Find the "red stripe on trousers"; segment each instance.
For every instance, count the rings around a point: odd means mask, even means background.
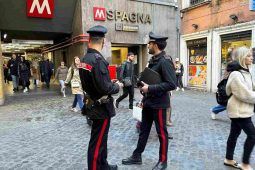
[[[105,119],[99,136],[96,146],[94,154],[93,163],[93,170],[97,170],[97,162],[99,151],[100,146],[102,142],[102,138],[104,134],[108,121],[108,119],[106,119],[106,121]]]
[[[162,109],[160,109],[158,115],[159,117],[160,131],[162,139],[162,147],[161,160],[159,161],[164,162],[166,159],[166,147],[165,149],[166,141],[166,137],[164,133],[164,129],[163,116]]]

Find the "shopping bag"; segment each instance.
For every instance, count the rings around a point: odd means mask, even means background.
[[[135,106],[133,108],[133,118],[141,122],[142,120],[142,108]]]

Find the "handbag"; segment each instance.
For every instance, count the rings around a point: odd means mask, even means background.
[[[132,86],[132,82],[131,77],[125,77],[123,80],[124,86],[127,87]]]
[[[74,82],[71,82],[71,87],[74,88],[79,88],[80,87],[80,83],[76,81],[72,81]]]
[[[141,122],[142,120],[142,108],[135,106],[133,108],[133,118]]]

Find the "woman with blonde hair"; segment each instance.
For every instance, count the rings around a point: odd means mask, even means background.
[[[74,62],[70,68],[69,68],[66,80],[65,79],[65,84],[69,84],[67,83],[71,82],[72,95],[73,93],[75,96],[71,110],[75,112],[79,112],[78,111],[76,108],[77,102],[79,106],[81,110],[82,109],[84,104],[83,103],[83,92],[80,78],[79,71],[80,60],[78,56],[75,56],[74,58]]]
[[[227,113],[231,120],[231,127],[230,132],[227,143],[226,153],[226,157],[224,161],[224,165],[230,166],[236,168],[244,170],[252,170],[249,160],[253,149],[255,144],[255,130],[254,125],[251,118],[254,114],[255,94],[254,85],[250,71],[250,67],[253,61],[251,50],[245,47],[241,47],[235,50],[235,54],[236,66],[236,70],[231,73],[229,77],[227,82],[226,89],[227,95],[231,96],[228,101],[227,108]],[[242,130],[246,133],[247,137],[244,145],[244,149],[242,161],[242,164],[240,165],[235,161],[233,159],[234,152],[237,140]]]

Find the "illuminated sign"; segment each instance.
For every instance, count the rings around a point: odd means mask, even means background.
[[[31,17],[48,18],[53,18],[54,6],[54,0],[27,0],[27,16]]]

